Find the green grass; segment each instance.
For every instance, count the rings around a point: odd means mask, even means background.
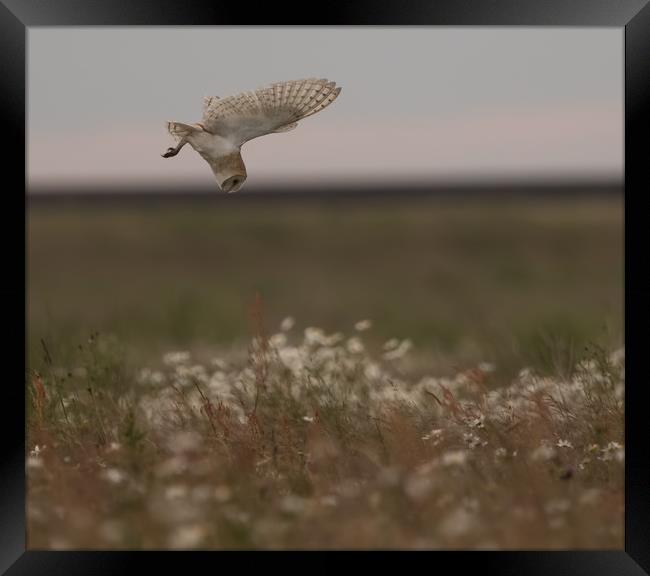
[[[31,207],[28,214],[28,318],[30,358],[40,356],[39,339],[45,337],[58,355],[65,354],[92,331],[114,334],[141,357],[153,358],[171,347],[228,346],[244,343],[251,336],[247,310],[258,291],[264,300],[269,327],[288,315],[295,315],[299,326],[317,325],[329,330],[347,329],[360,318],[373,318],[377,341],[396,335],[411,338],[422,354],[474,361],[488,359],[507,364],[510,358],[523,356],[534,364],[544,363],[546,343],[567,350],[593,340],[612,347],[622,343],[623,311],[623,250],[622,199],[546,200],[406,200],[402,202],[354,201],[335,203],[231,203],[105,207]]]

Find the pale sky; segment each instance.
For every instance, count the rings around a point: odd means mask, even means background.
[[[164,128],[167,119],[190,123],[200,120],[203,95],[225,96],[281,80],[323,76],[343,87],[341,95],[329,108],[301,122],[295,131],[262,137],[245,144],[241,151],[248,170],[247,188],[283,184],[407,180],[435,180],[546,177],[623,177],[623,28],[320,27],[134,27],[28,28],[28,176],[30,186],[105,185],[151,187],[173,184],[210,187],[215,185],[210,166],[187,145],[176,158],[164,159],[159,155],[175,143]]]

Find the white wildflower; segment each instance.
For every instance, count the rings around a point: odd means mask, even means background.
[[[102,478],[110,483],[115,484],[119,484],[123,482],[126,478],[125,474],[121,471],[117,469],[113,468],[108,468],[102,472]]]
[[[365,331],[371,328],[372,324],[371,320],[366,319],[364,320],[358,321],[354,326],[357,331]]]
[[[347,340],[347,350],[352,354],[361,354],[364,350],[364,346],[360,339],[356,337],[353,337]]]
[[[136,379],[138,383],[148,383],[150,379],[151,371],[149,368],[144,368],[139,371],[137,376]]]
[[[37,444],[30,452],[30,455],[35,456],[39,456],[42,451],[47,447],[44,444],[42,447]]]
[[[189,352],[183,351],[175,351],[164,354],[163,358],[163,362],[168,365],[176,365],[183,364],[188,362],[190,358]]]
[[[559,448],[567,448],[572,449],[573,447],[572,443],[570,441],[563,439],[561,439],[557,441],[556,446]]]
[[[526,367],[526,368],[521,369],[518,374],[518,379],[523,383],[527,383],[532,382],[533,377],[533,373],[531,369],[531,368]]]
[[[212,374],[207,384],[207,385],[211,393],[218,395],[219,397],[223,396],[229,399],[232,395],[232,390],[226,374],[221,371],[217,371]]]
[[[499,459],[503,458],[507,456],[507,451],[504,447],[500,447],[496,449],[494,453],[495,459]]]
[[[38,469],[43,467],[43,459],[38,456],[28,456],[26,460],[26,468],[31,469]]]
[[[287,341],[287,336],[283,333],[279,333],[272,335],[269,339],[269,343],[272,347],[277,348],[281,348],[286,345]]]
[[[163,383],[165,379],[165,378],[163,373],[159,371],[152,371],[150,374],[149,381],[153,384],[158,385]]]
[[[615,365],[622,365],[625,360],[625,348],[621,348],[616,350],[610,354],[609,359],[610,362]]]
[[[280,503],[280,507],[283,512],[294,515],[298,515],[304,512],[306,507],[306,500],[300,496],[289,494],[282,499]]]
[[[202,383],[206,383],[208,380],[207,372],[204,366],[200,365],[193,365],[187,370],[187,374],[191,377],[197,380]]]
[[[383,357],[387,360],[393,360],[401,358],[412,348],[412,342],[407,339],[400,343],[397,347],[389,351],[384,353]]]
[[[418,406],[419,397],[412,391],[408,390],[395,382],[394,385],[389,387],[385,387],[378,397],[382,401],[386,403],[404,404],[410,406]]]
[[[494,364],[493,363],[485,362],[481,362],[478,366],[479,370],[483,372],[488,373],[494,372],[496,368]]]
[[[624,449],[622,445],[617,442],[613,441],[609,442],[607,446],[601,449],[601,456],[598,458],[603,461],[608,461],[615,460],[621,464],[624,460]]]
[[[467,374],[461,372],[456,375],[454,379],[454,383],[459,387],[463,387],[468,385],[468,384],[472,382],[472,381],[468,376]]]
[[[314,417],[312,416],[304,416],[303,415],[302,420],[310,423],[314,421]]]
[[[334,346],[343,340],[344,337],[342,333],[337,332],[329,336],[326,336],[323,340],[322,344],[325,346],[330,347]]]
[[[295,323],[295,321],[293,317],[289,316],[285,318],[281,321],[280,327],[283,332],[285,332],[290,331],[293,327]]]
[[[434,429],[429,432],[429,433],[422,436],[422,440],[429,441],[427,440],[432,440],[434,443],[434,445],[440,442],[443,436],[443,430],[441,429]]]
[[[624,395],[625,389],[624,384],[620,383],[617,383],[614,390],[616,399],[620,401],[624,400]]]
[[[364,368],[364,376],[369,380],[377,380],[381,377],[382,373],[380,367],[375,363],[369,361]]]
[[[305,343],[311,346],[320,345],[324,343],[325,338],[325,334],[323,330],[319,328],[311,327],[305,328],[304,335]]]
[[[397,338],[393,338],[389,340],[383,345],[383,349],[387,351],[396,348],[399,344],[399,340],[395,339]]]
[[[579,363],[578,367],[582,370],[586,372],[596,372],[598,368],[596,361],[592,359],[587,359],[589,360],[584,360]]]
[[[479,446],[486,446],[488,442],[482,441],[477,435],[470,433],[466,433],[462,435],[464,440],[470,449],[473,449]]]
[[[466,450],[452,450],[446,452],[442,455],[441,460],[442,465],[446,467],[453,466],[458,466],[462,467],[466,464],[468,457]]]
[[[484,428],[485,417],[482,413],[478,417],[470,419],[467,423],[467,425],[471,428],[480,428],[478,429]]]

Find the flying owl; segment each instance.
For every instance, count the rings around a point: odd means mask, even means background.
[[[295,129],[298,121],[322,110],[336,99],[342,89],[326,79],[312,79],[282,82],[222,99],[215,96],[204,98],[203,115],[201,122],[190,124],[175,122],[167,122],[167,128],[177,142],[176,148],[169,148],[162,156],[168,158],[177,155],[183,146],[188,143],[208,162],[221,189],[229,194],[240,189],[247,177],[247,173],[241,154],[241,146],[251,139],[268,134],[286,132]]]

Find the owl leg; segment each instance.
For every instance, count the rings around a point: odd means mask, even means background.
[[[178,154],[183,146],[187,143],[187,140],[183,138],[178,143],[176,147],[173,148],[169,147],[165,153],[161,155],[163,158],[167,158],[172,157]]]

